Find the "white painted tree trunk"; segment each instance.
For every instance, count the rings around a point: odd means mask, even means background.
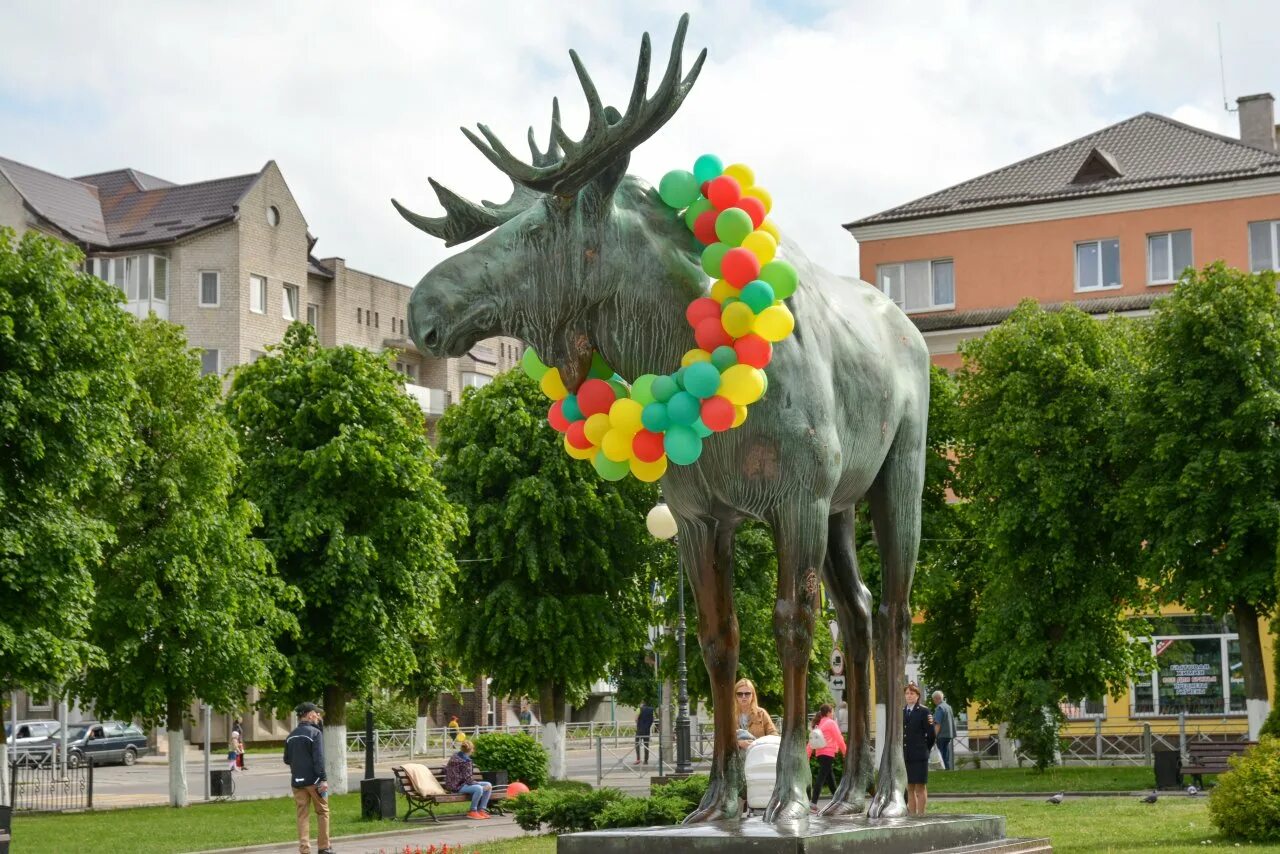
[[[1001,722],[998,727],[998,742],[999,758],[1001,767],[1012,768],[1017,766],[1016,756],[1016,752],[1012,738],[1008,734],[1008,722]]]
[[[415,752],[420,753],[426,753],[428,749],[427,743],[428,717],[424,716],[418,716],[416,720],[415,733]]]
[[[566,728],[564,722],[549,721],[543,724],[542,735],[542,742],[549,755],[549,764],[550,778],[554,780],[563,780],[568,778],[566,755]]]
[[[887,709],[886,705],[878,703],[875,708],[875,730],[874,753],[874,767],[878,769],[880,767],[884,746],[886,742],[886,731]]]
[[[170,805],[176,807],[184,807],[188,805],[189,799],[186,771],[185,740],[183,730],[166,730],[167,737]]]
[[[348,793],[347,753],[347,727],[343,725],[325,725],[322,740],[325,759],[325,772],[331,795],[339,795]]]
[[[1248,698],[1246,702],[1248,721],[1248,735],[1250,742],[1259,740],[1260,731],[1270,713],[1270,704],[1267,700]]]

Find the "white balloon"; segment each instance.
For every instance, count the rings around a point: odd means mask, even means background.
[[[676,520],[664,501],[653,507],[647,515],[646,522],[647,529],[652,536],[661,540],[668,540],[676,536],[677,530]]]

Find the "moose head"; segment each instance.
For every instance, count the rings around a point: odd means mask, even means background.
[[[675,361],[685,348],[667,340],[683,306],[706,286],[689,232],[646,184],[625,174],[631,151],[661,128],[676,112],[696,80],[707,54],[704,48],[687,75],[682,75],[682,52],[689,16],[680,19],[666,71],[653,97],[648,97],[651,46],[647,32],[642,39],[637,72],[625,114],[604,104],[576,51],[569,52],[588,104],[588,124],[581,140],[571,140],[562,127],[558,101],[553,101],[550,141],[543,152],[529,129],[530,163],[520,160],[483,124],[478,126],[482,138],[465,127],[462,133],[513,182],[513,194],[505,203],[471,202],[429,178],[446,216],[424,217],[391,200],[402,217],[450,247],[489,234],[480,242],[434,267],[417,285],[409,303],[409,334],[420,350],[439,356],[461,356],[481,338],[506,334],[530,343],[547,363],[558,367],[565,384],[574,391],[585,379],[595,349],[626,377]],[[660,282],[680,291],[673,301],[671,290],[654,286]]]

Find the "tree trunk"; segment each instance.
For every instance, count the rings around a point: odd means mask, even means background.
[[[1236,602],[1232,608],[1237,624],[1248,719],[1249,740],[1258,740],[1260,730],[1270,711],[1264,667],[1257,609],[1250,603]]]
[[[565,694],[563,686],[556,683],[547,682],[540,685],[540,700],[543,716],[542,742],[549,755],[549,764],[550,778],[554,780],[568,779],[565,751]]]
[[[329,686],[324,689],[323,704],[325,717],[336,723],[326,723],[323,729],[323,745],[325,761],[325,772],[331,795],[339,795],[348,793],[347,755],[347,728],[345,723],[347,699],[346,691],[336,686]]]
[[[7,788],[9,784],[9,769],[11,759],[8,752],[9,748],[7,741],[4,724],[7,711],[7,693],[0,693],[0,804],[12,805],[12,801],[7,794]]]
[[[427,753],[427,739],[428,721],[430,710],[431,698],[425,694],[418,698],[417,706],[418,706],[415,730],[415,752]]]
[[[166,729],[167,733],[170,805],[174,807],[185,807],[189,804],[185,757],[186,744],[183,731],[184,707],[180,700],[170,698],[167,705]]]

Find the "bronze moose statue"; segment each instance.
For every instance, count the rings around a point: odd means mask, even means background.
[[[905,816],[901,698],[911,622],[909,598],[919,542],[929,388],[929,356],[922,336],[892,300],[872,286],[845,281],[814,265],[784,235],[779,252],[798,270],[800,285],[790,300],[795,333],[775,348],[768,391],[742,427],[713,437],[695,464],[670,468],[661,480],[664,494],[677,520],[680,565],[690,580],[699,614],[699,640],[713,695],[715,737],[708,792],[686,823],[738,817],[742,760],[735,739],[739,631],[732,594],[735,530],[746,519],[762,520],[772,528],[779,563],[774,633],[784,675],[784,701],[776,785],[764,819],[775,823],[808,817],[806,682],[822,579],[834,604],[848,663],[849,749],[844,776],[825,815]],[[688,15],[680,19],[665,75],[649,98],[650,41],[644,35],[634,84],[625,113],[604,105],[577,53],[569,52],[590,109],[585,134],[575,141],[563,130],[556,101],[545,152],[529,132],[530,162],[516,158],[486,126],[465,134],[515,185],[509,201],[473,203],[430,181],[447,215],[427,218],[394,203],[406,220],[450,246],[488,235],[426,273],[411,296],[409,332],[417,347],[436,356],[462,356],[482,337],[513,336],[532,346],[573,392],[585,381],[596,350],[625,379],[676,368],[691,339],[683,310],[710,286],[699,264],[700,247],[682,221],[645,182],[627,173],[630,152],[669,121],[689,93],[706,58],[704,49],[686,76],[681,71]],[[854,543],[855,505],[866,497],[884,566],[880,615],[886,684],[886,737],[874,797],[870,679],[872,599],[859,574]]]

